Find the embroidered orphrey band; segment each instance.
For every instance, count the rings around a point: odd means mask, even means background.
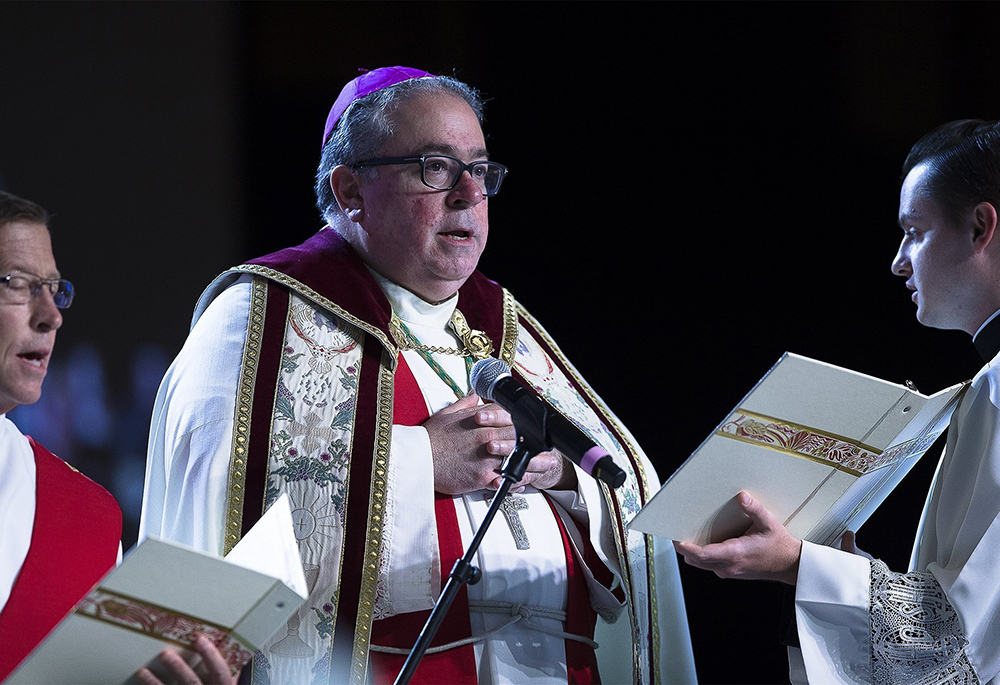
[[[230,473],[227,489],[226,508],[226,519],[224,535],[224,554],[228,554],[240,539],[241,534],[246,481],[246,472],[254,389],[260,356],[266,306],[267,285],[263,279],[253,278],[251,282],[250,304],[247,333],[237,389]]]

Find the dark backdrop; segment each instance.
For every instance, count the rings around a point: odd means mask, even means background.
[[[900,163],[917,136],[951,118],[1000,116],[993,31],[1000,14],[994,3],[547,3],[442,2],[3,3],[0,14],[0,183],[56,212],[53,237],[61,270],[81,291],[64,327],[44,401],[15,420],[114,491],[127,511],[126,548],[134,541],[149,409],[160,374],[183,341],[196,295],[216,273],[251,256],[299,242],[320,226],[311,191],[323,122],[340,86],[360,68],[402,63],[457,76],[480,88],[489,101],[486,128],[492,156],[512,169],[501,196],[491,202],[492,240],[480,267],[526,303],[644,446],[665,479],[782,353],[788,350],[931,391],[973,376],[979,365],[965,334],[925,330],[915,322],[908,293],[888,269],[901,234],[895,224]],[[699,674],[704,683],[765,683],[785,680],[785,653],[776,643],[779,589],[771,584],[729,581],[684,567],[683,573]],[[860,545],[898,569],[904,568],[938,447],[860,532]]]

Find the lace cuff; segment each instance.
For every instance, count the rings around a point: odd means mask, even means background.
[[[941,683],[978,685],[980,681],[964,650],[968,644],[957,614],[933,575],[926,572],[892,573],[883,562],[875,560],[871,565],[871,601],[870,608],[872,636],[871,669],[873,683],[906,683],[914,685],[928,685]]]

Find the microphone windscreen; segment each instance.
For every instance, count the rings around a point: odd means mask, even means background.
[[[485,399],[493,401],[492,390],[495,382],[502,377],[510,375],[510,368],[504,361],[494,358],[487,358],[475,362],[470,373],[470,382],[475,393]]]

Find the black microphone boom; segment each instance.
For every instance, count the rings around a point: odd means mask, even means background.
[[[564,416],[552,408],[511,376],[508,364],[496,358],[489,358],[475,362],[470,375],[472,387],[479,396],[497,403],[511,414],[515,427],[519,433],[526,432],[548,449],[555,448],[589,474],[615,488],[620,487],[626,479],[626,473],[615,464],[611,456]]]

